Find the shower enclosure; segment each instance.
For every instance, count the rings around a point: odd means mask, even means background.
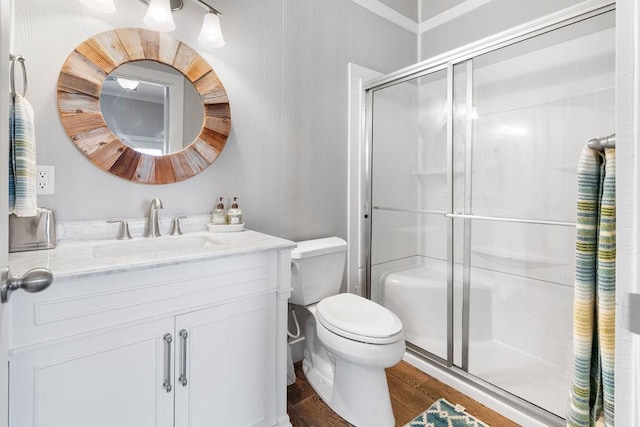
[[[461,376],[548,423],[559,424],[565,413],[573,369],[572,323],[577,163],[582,148],[589,139],[614,133],[615,41],[613,4],[603,2],[534,23],[524,30],[437,58],[367,83],[367,192],[366,275],[368,296],[394,311],[403,322],[409,349],[417,354],[450,369],[452,375]]]

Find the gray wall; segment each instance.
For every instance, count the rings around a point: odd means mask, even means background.
[[[185,77],[184,82],[184,88],[183,92],[184,96],[183,121],[183,146],[188,146],[198,137],[200,128],[201,130],[204,120],[204,111],[200,97],[192,84]]]
[[[164,138],[164,104],[131,98],[124,98],[121,96],[115,96],[103,93],[100,98],[101,111],[109,127],[118,134]],[[162,144],[158,149],[162,150]]]
[[[186,1],[186,8],[174,16],[178,29],[172,34],[198,50],[215,69],[228,90],[232,112],[232,130],[224,151],[212,166],[197,176],[184,182],[158,186],[134,184],[106,173],[93,166],[68,139],[57,115],[55,87],[61,65],[76,46],[90,36],[113,28],[141,26],[146,6],[137,1],[116,0],[116,14],[101,14],[90,11],[74,0],[16,0],[15,51],[27,57],[30,98],[35,110],[38,164],[56,165],[56,195],[39,197],[39,204],[54,209],[59,220],[72,220],[143,217],[150,198],[159,197],[164,203],[163,215],[210,212],[217,196],[238,196],[249,228],[293,239],[332,235],[346,237],[347,129],[347,63],[353,62],[385,73],[415,63],[416,37],[350,1],[340,0],[315,1],[217,0],[216,5],[224,14],[222,24],[227,46],[218,50],[202,50],[196,40],[203,12],[197,5]]]
[[[459,17],[423,33],[421,41],[421,60],[427,59],[433,56],[484,38],[513,27],[583,2],[580,0],[494,0]],[[423,4],[423,16],[426,20],[425,7],[429,0],[422,0]],[[439,9],[433,9],[432,13],[440,13]],[[452,6],[460,1],[453,1]]]

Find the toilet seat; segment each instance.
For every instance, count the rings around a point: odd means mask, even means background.
[[[344,293],[325,298],[317,304],[316,318],[328,330],[345,338],[365,343],[376,344],[388,344],[397,342],[403,338],[402,324],[399,318],[392,312],[384,307],[369,300],[349,293]]]

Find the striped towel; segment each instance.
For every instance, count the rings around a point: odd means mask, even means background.
[[[37,212],[36,189],[36,152],[33,108],[24,97],[17,93],[10,96],[9,139],[9,212],[21,217],[35,216]]]
[[[614,427],[615,291],[616,228],[615,193],[615,149],[606,149],[605,154],[585,148],[582,153],[578,169],[577,227],[574,296],[574,375],[566,421],[569,427],[593,427],[603,411],[605,427]]]

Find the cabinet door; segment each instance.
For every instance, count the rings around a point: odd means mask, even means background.
[[[275,424],[275,295],[269,294],[245,299],[176,317],[176,394],[175,427],[227,426],[231,427],[250,426],[270,426]],[[186,373],[186,385],[182,384],[179,380],[183,369]],[[183,329],[187,334],[186,342],[181,336]],[[183,344],[187,360],[182,360]]]
[[[163,387],[165,372],[165,353],[168,349],[163,336],[174,331],[174,317],[74,339],[24,352],[15,352],[10,361],[10,427],[115,427],[173,427],[173,391],[167,392]]]

